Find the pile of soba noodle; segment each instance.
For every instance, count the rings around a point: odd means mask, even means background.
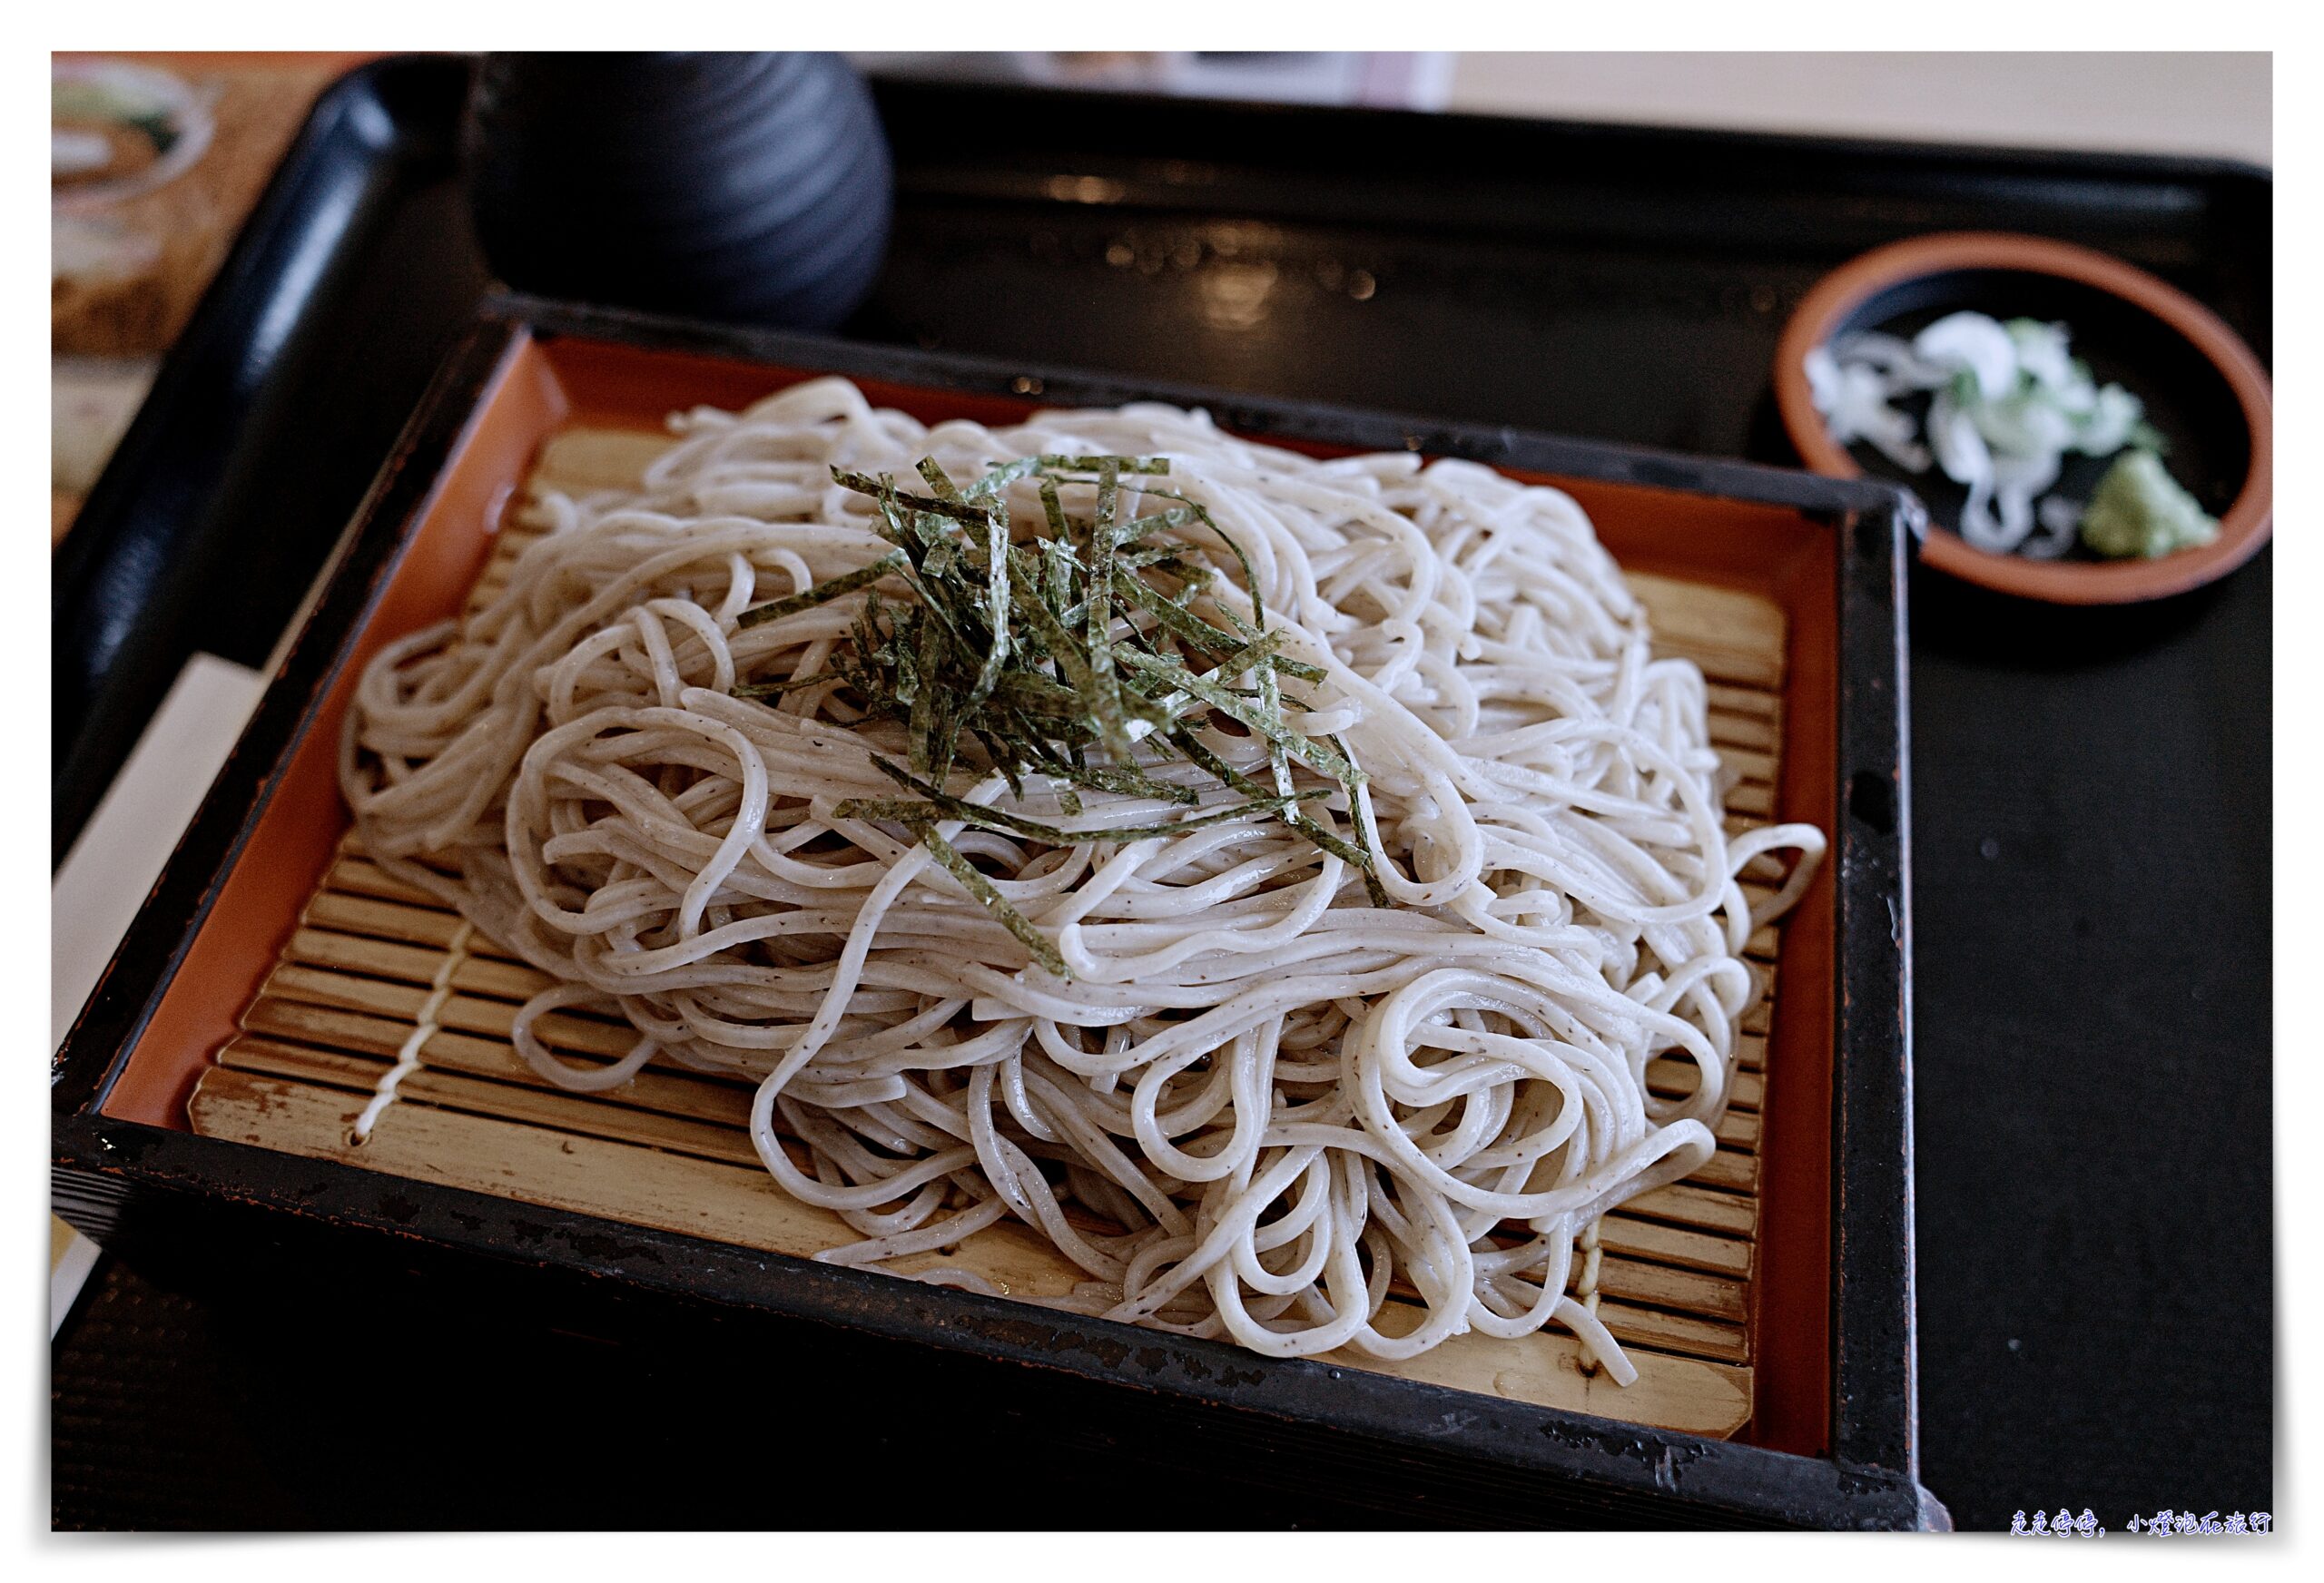
[[[545,501],[549,526],[488,608],[396,642],[364,674],[342,754],[342,781],[370,851],[557,980],[517,1016],[514,1043],[542,1075],[577,1090],[620,1085],[651,1060],[758,1080],[752,1136],[781,1187],[862,1234],[822,1258],[870,1266],[950,1247],[1004,1217],[1032,1226],[1086,1277],[1062,1306],[1293,1357],[1343,1348],[1398,1360],[1470,1331],[1512,1338],[1560,1322],[1627,1384],[1635,1373],[1591,1310],[1570,1295],[1577,1235],[1607,1209],[1706,1162],[1757,984],[1743,942],[1803,888],[1824,838],[1797,824],[1727,839],[1702,676],[1690,663],[1651,659],[1646,616],[1572,500],[1468,463],[1392,453],[1321,462],[1226,437],[1203,415],[1157,405],[1040,414],[1019,428],[922,425],[825,379],[783,390],[744,412],[691,411],[638,491]],[[737,617],[887,555],[873,498],[834,482],[834,468],[910,480],[924,457],[961,480],[1043,452],[1167,458],[1167,477],[1123,477],[1123,511],[1162,485],[1208,513],[1171,536],[1218,575],[1206,598],[1251,621],[1244,551],[1281,654],[1323,673],[1284,703],[1285,725],[1341,745],[1364,779],[1336,787],[1294,764],[1310,817],[1371,858],[1384,908],[1356,866],[1265,813],[1126,841],[1056,844],[948,820],[936,827],[1062,959],[1059,977],[902,826],[838,811],[896,791],[872,757],[902,758],[907,734],[831,682],[753,699],[736,688],[822,671],[847,643],[866,591],[748,625]],[[965,749],[950,793],[1075,832],[1167,824],[1188,810],[1156,798],[1021,781],[1021,795]],[[617,1011],[640,1035],[633,1053],[606,1067],[571,1067],[542,1045],[536,1020],[557,1008]],[[1199,735],[1229,765],[1272,782],[1268,743],[1213,717]],[[1783,891],[1754,919],[1735,876],[1754,856],[1799,851]],[[1684,1099],[1649,1096],[1644,1072],[1661,1055],[1700,1073]],[[1012,521],[1041,520],[1031,477],[1006,486]],[[1235,799],[1195,774],[1206,808]]]

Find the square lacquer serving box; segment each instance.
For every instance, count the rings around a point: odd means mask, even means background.
[[[505,1303],[612,1301],[635,1322],[681,1331],[702,1316],[963,1352],[959,1367],[1038,1370],[1049,1410],[1231,1422],[1236,1444],[1329,1454],[1340,1489],[1368,1477],[1486,1490],[1512,1514],[1584,1524],[1937,1526],[1945,1515],[1915,1481],[1902,574],[1919,510],[1909,496],[1880,487],[1497,429],[502,299],[488,306],[379,476],[254,719],[57,1058],[53,1141],[58,1211],[131,1261],[292,1263],[360,1283],[365,1268],[420,1266]],[[667,415],[703,404],[734,408],[801,379],[837,373],[923,421],[1012,422],[1036,408],[1159,399],[1207,408],[1223,428],[1320,455],[1394,448],[1472,458],[1574,496],[1650,611],[1659,649],[1702,666],[1732,828],[1802,820],[1829,831],[1832,849],[1798,908],[1749,942],[1768,991],[1748,1018],[1733,1100],[1706,1168],[1606,1215],[1578,1273],[1640,1372],[1620,1387],[1560,1331],[1508,1341],[1471,1334],[1402,1364],[1349,1355],[1284,1362],[1000,1297],[811,1262],[852,1233],[783,1195],[754,1160],[742,1085],[660,1068],[595,1095],[548,1087],[511,1050],[509,1018],[545,978],[368,860],[336,788],[336,751],[355,677],[385,643],[490,598],[534,526],[533,498],[632,483],[668,438]],[[1022,1298],[1063,1293],[1072,1270],[1006,1223],[928,1257]],[[547,1042],[572,1061],[611,1059],[628,1037],[613,1024],[576,1014],[543,1019]],[[419,1067],[359,1145],[350,1125],[433,1001]]]

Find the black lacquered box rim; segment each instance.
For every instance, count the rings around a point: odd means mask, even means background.
[[[1857,1527],[1941,1527],[1943,1510],[1916,1483],[1912,1284],[1910,1013],[1902,577],[1920,511],[1910,495],[1884,486],[1515,430],[812,337],[712,326],[505,296],[487,303],[469,340],[449,359],[363,505],[316,604],[237,747],[57,1057],[53,1085],[54,1199],[64,1218],[126,1251],[190,1203],[300,1222],[306,1228],[417,1238],[451,1254],[556,1265],[638,1288],[940,1345],[1346,1432],[1385,1446],[1443,1448],[1431,1428],[1459,1413],[1463,1451],[1512,1471],[1532,1470],[1718,1521]],[[1829,524],[1838,539],[1840,682],[1832,1210],[1832,1455],[1822,1460],[1522,1404],[1315,1362],[1264,1363],[1234,1348],[716,1244],[104,1117],[96,1109],[171,980],[384,580],[493,377],[525,337],[566,336],[990,395],[1019,394],[1038,379],[1044,401],[1090,406],[1151,398],[1207,408],[1225,428],[1294,439],[1461,456],[1500,466],[1792,507]]]

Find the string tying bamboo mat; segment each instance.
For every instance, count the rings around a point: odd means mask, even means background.
[[[580,1095],[547,1085],[513,1050],[507,1035],[517,1008],[550,980],[369,860],[350,832],[308,905],[278,964],[189,1103],[196,1133],[527,1202],[801,1257],[855,1239],[837,1216],[787,1198],[763,1170],[746,1131],[751,1087],[738,1081],[654,1067],[611,1091]],[[1777,938],[1762,928],[1748,949],[1770,988],[1744,1021],[1738,1069],[1714,1158],[1690,1179],[1640,1196],[1600,1222],[1594,1285],[1600,1316],[1639,1368],[1637,1382],[1620,1388],[1562,1332],[1506,1341],[1469,1334],[1403,1363],[1334,1353],[1331,1362],[1648,1425],[1724,1438],[1748,1422],[1752,1401],[1750,1299],[1758,1224],[1758,1150]],[[1696,660],[1709,681],[1711,735],[1732,775],[1726,808],[1731,834],[1769,821],[1777,762],[1786,632],[1781,610],[1755,595],[1635,575],[1662,654]],[[516,554],[537,536],[537,497],[633,484],[665,437],[576,428],[552,439],[469,602],[472,609],[498,593]],[[899,1269],[971,1271],[1011,1295],[1063,1296],[1083,1276],[1027,1228],[1004,1221],[951,1249],[899,1262]],[[560,1011],[537,1023],[542,1040],[576,1066],[617,1059],[636,1037],[625,1022]],[[424,1018],[418,1060],[363,1143],[351,1140],[355,1118]],[[1667,1096],[1688,1091],[1692,1068],[1666,1059],[1649,1067],[1649,1087]],[[1763,856],[1743,876],[1755,903],[1769,895],[1781,870]],[[1393,1297],[1379,1326],[1393,1333],[1417,1322],[1419,1310]]]

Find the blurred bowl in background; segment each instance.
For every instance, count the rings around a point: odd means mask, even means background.
[[[91,213],[158,188],[192,167],[209,147],[215,126],[202,97],[187,82],[166,71],[117,59],[56,60],[52,66],[52,202],[57,213]]]
[[[52,62],[52,346],[54,352],[131,357],[158,352],[174,335],[207,276],[215,230],[210,194],[177,180],[198,165],[212,147],[216,126],[210,95],[170,71],[113,58],[74,58]]]

